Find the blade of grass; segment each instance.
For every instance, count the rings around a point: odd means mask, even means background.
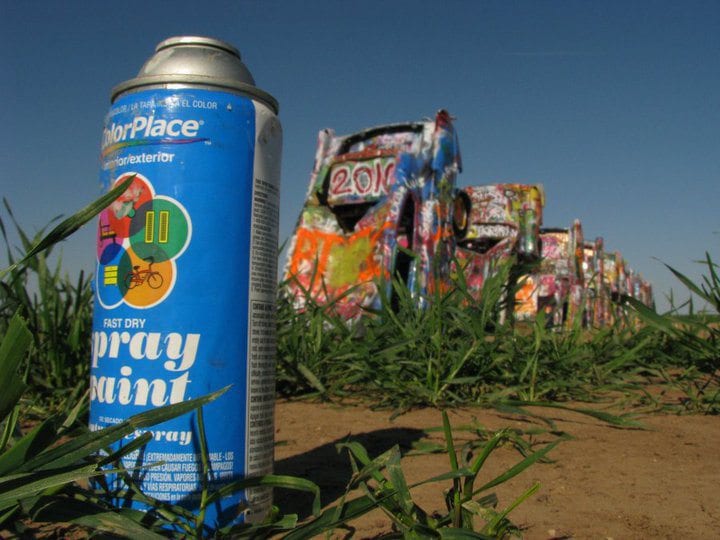
[[[19,376],[17,372],[20,365],[24,359],[32,341],[32,336],[24,320],[16,313],[11,320],[7,331],[0,344],[0,385],[2,385],[0,395],[0,422],[4,420],[17,403],[27,386]]]
[[[134,179],[134,174],[104,195],[60,223],[43,238],[30,248],[24,256],[24,257],[4,270],[0,271],[0,279],[10,272],[21,266],[43,251],[72,234],[91,219],[98,214],[117,198],[124,193]]]
[[[457,456],[454,445],[452,430],[447,413],[444,409],[442,412],[443,430],[452,472],[458,472],[458,465]],[[454,527],[459,527],[461,523],[461,486],[459,478],[454,478],[453,483],[452,494],[453,502],[451,510],[451,519]]]
[[[488,482],[473,492],[473,496],[502,483],[516,476],[533,464],[544,457],[548,453],[558,445],[561,441],[555,441],[535,452],[492,480]]]
[[[496,537],[497,535],[497,526],[506,518],[508,514],[523,502],[536,493],[540,488],[540,483],[536,483],[528,489],[517,498],[507,507],[501,512],[496,515],[487,525],[485,529]]]
[[[205,504],[209,506],[221,499],[233,493],[252,487],[267,486],[275,488],[282,488],[307,492],[313,495],[312,511],[314,515],[319,515],[321,507],[320,492],[320,488],[313,482],[309,480],[296,477],[281,475],[266,475],[259,477],[246,478],[232,482],[223,486],[209,494]]]
[[[514,400],[506,400],[502,403],[512,406],[520,407],[523,406],[533,406],[558,409],[565,410],[589,416],[618,427],[642,429],[646,429],[643,424],[624,415],[616,415],[603,411],[593,409],[572,407],[553,402],[526,401]]]
[[[208,449],[202,407],[197,409],[197,418],[202,472],[201,473],[201,497],[200,508],[195,521],[195,528],[198,540],[202,538],[203,526],[205,519],[206,510],[208,503],[208,486],[211,474]]]
[[[0,512],[17,504],[20,500],[37,494],[45,490],[60,486],[83,479],[120,471],[120,469],[106,470],[98,470],[96,463],[79,467],[77,466],[66,467],[58,471],[57,469],[9,476],[0,479]]]
[[[229,386],[202,397],[157,409],[153,409],[133,416],[121,423],[96,432],[87,433],[39,455],[24,464],[20,472],[36,469],[44,469],[57,468],[74,463],[83,458],[92,454],[140,428],[145,428],[189,412],[218,398],[228,390]]]

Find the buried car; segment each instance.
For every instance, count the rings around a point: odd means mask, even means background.
[[[594,241],[583,241],[583,248],[584,257],[583,262],[583,272],[585,279],[584,327],[600,327],[607,318],[608,308],[603,286],[604,260],[604,241],[602,237],[596,237]]]
[[[397,278],[407,285],[417,305],[422,306],[427,295],[445,284],[454,248],[452,214],[456,177],[462,166],[457,135],[448,111],[440,110],[434,120],[374,127],[351,135],[337,136],[331,128],[319,132],[315,161],[305,202],[289,247],[285,273],[285,290],[292,298],[296,309],[303,309],[309,301],[324,306],[346,320],[356,319],[365,309],[378,309],[384,298],[397,301],[390,279]]]
[[[542,224],[544,193],[542,186],[512,183],[503,183],[465,187],[458,191],[455,202],[455,221],[463,226],[456,225],[456,262],[462,273],[469,293],[476,300],[480,299],[485,281],[496,272],[500,264],[508,263],[513,256],[518,263],[536,262],[540,257],[539,228]],[[456,217],[465,215],[464,220]]]
[[[584,247],[582,227],[579,220],[575,220],[571,228],[546,228],[540,230],[541,258],[537,271],[520,279],[521,286],[516,294],[516,317],[521,320],[534,319],[539,312],[545,312],[547,324],[557,327],[570,325],[583,306],[584,286],[583,264],[584,254]]]

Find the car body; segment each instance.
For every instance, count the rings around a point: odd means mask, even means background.
[[[603,283],[604,261],[604,241],[602,237],[596,237],[594,241],[584,241],[583,246],[584,257],[583,262],[583,271],[585,282],[584,326],[588,327],[600,327],[605,319],[608,308],[607,299],[604,293]]]
[[[541,228],[540,233],[541,257],[536,271],[519,279],[521,286],[516,295],[516,317],[520,320],[533,320],[539,312],[544,312],[549,326],[559,327],[571,325],[583,307],[584,287],[583,260],[584,261],[582,224],[576,219],[570,228]]]
[[[654,300],[651,285],[630,267],[622,256],[620,252],[605,253],[603,262],[604,270],[603,275],[604,293],[607,298],[607,314],[605,324],[612,324],[621,318],[623,313],[622,299],[627,296],[636,299],[649,307],[654,308]]]
[[[618,301],[620,300],[621,294],[625,292],[626,285],[625,281],[624,260],[620,252],[616,251],[611,253],[607,252],[603,253],[602,295],[602,301],[604,308],[601,324],[606,325],[612,325],[617,321],[618,309]]]
[[[653,293],[651,284],[643,278],[641,274],[635,272],[631,270],[628,273],[628,294],[648,307],[653,308],[655,307]]]
[[[544,201],[543,186],[513,183],[502,183],[465,187],[458,191],[456,198],[456,217],[465,211],[466,227],[457,227],[456,263],[461,268],[468,291],[474,299],[479,300],[486,279],[494,273],[499,264],[509,261],[513,257],[520,262],[535,262],[540,256],[539,229],[542,224]],[[456,218],[456,223],[464,221]]]
[[[445,283],[454,249],[453,200],[457,175],[461,168],[459,143],[450,115],[441,109],[433,120],[373,127],[351,135],[338,136],[330,128],[319,133],[315,162],[305,203],[289,246],[285,274],[285,289],[298,309],[303,309],[310,300],[323,306],[347,320],[355,319],[366,309],[378,309],[384,298],[395,301],[391,278],[396,277],[408,286],[418,307],[426,303],[426,296]]]

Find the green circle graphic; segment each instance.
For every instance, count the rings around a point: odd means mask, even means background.
[[[189,239],[189,223],[184,211],[176,204],[168,200],[156,198],[144,204],[137,209],[130,226],[130,243],[133,250],[141,259],[154,262],[163,262],[173,258],[183,251]]]

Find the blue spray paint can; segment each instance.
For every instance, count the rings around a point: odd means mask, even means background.
[[[99,216],[92,349],[90,423],[93,431],[114,425],[139,412],[201,396],[231,384],[231,389],[203,410],[214,488],[238,479],[272,472],[275,338],[275,304],[281,139],[282,135],[276,99],[258,88],[236,49],[223,41],[199,37],[174,37],[161,42],[136,77],[113,88],[110,111],[106,117],[101,146],[101,181],[107,189],[132,176],[132,184]],[[164,461],[164,465],[145,470],[140,485],[145,493],[158,499],[196,509],[200,500],[200,447],[195,413],[153,427],[153,441],[124,460],[127,467]],[[271,490],[254,487],[206,510],[207,525],[261,520],[271,506]],[[136,431],[125,443],[142,434]]]

